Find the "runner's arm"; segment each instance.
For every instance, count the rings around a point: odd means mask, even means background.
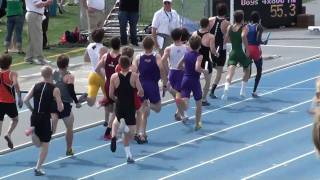
[[[242,41],[245,47],[245,52],[248,57],[249,57],[248,41],[247,36],[248,32],[247,27],[248,26],[244,26],[243,29],[241,36],[242,37]]]
[[[13,83],[13,85],[17,94],[18,98],[18,104],[19,108],[22,108],[23,104],[22,98],[21,96],[20,87],[18,81],[18,74],[15,72],[11,72],[11,79]]]
[[[160,72],[160,76],[162,81],[163,86],[166,87],[167,82],[167,78],[165,68],[164,70],[163,65],[161,59],[161,57],[158,53],[156,56],[157,64],[159,68]]]
[[[141,83],[139,79],[139,76],[135,73],[133,73],[134,79],[135,88],[137,88],[138,92],[137,91],[138,95],[138,96],[143,97],[144,95],[144,91],[142,87]]]
[[[23,100],[28,109],[32,112],[33,112],[33,108],[30,102],[30,99],[33,98],[34,85],[28,92],[26,96],[25,96]]]
[[[102,56],[99,61],[96,67],[95,72],[101,76],[102,77],[104,77],[104,75],[101,70],[105,65],[105,63],[106,57],[104,56]]]
[[[201,67],[202,59],[203,61],[203,57],[204,56],[200,55],[197,57],[196,66],[195,64],[195,69],[197,72],[207,74],[208,72],[209,71],[204,69]]]
[[[230,35],[229,37],[230,33],[231,26],[230,24],[227,28],[227,30],[225,34],[224,35],[224,43],[222,44],[227,44],[230,40]]]
[[[216,49],[215,44],[215,36],[210,34],[210,39],[209,43],[210,45],[210,49],[211,53],[215,55],[217,58],[219,55]]]
[[[77,104],[79,103],[78,99],[76,95],[74,85],[75,77],[71,74],[68,75],[64,77],[67,79],[64,80],[67,85],[68,91],[74,102]]]
[[[170,47],[166,47],[164,51],[164,53],[162,57],[161,61],[163,68],[164,71],[166,75],[168,75],[169,69],[168,59],[170,52],[171,48],[170,50]]]
[[[263,42],[262,39],[263,29],[261,25],[259,24],[257,27],[257,35],[256,39],[257,37],[257,42],[260,44],[265,44],[264,40]]]
[[[112,74],[112,75],[110,79],[109,93],[109,97],[113,100],[116,101],[116,97],[114,93],[115,89],[115,82],[114,82],[117,77],[117,75],[119,74],[116,73]]]
[[[61,99],[61,94],[59,89],[58,88],[54,88],[53,93],[53,95],[56,101],[57,105],[57,110],[60,112],[62,112],[64,108],[63,103]]]
[[[139,63],[140,55],[137,55],[134,59],[132,63],[131,70],[133,72],[138,73],[138,69]]]

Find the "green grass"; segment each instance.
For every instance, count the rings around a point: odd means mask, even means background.
[[[50,17],[49,22],[49,28],[47,33],[48,37],[48,44],[54,46],[49,50],[44,50],[44,56],[50,60],[55,60],[57,55],[58,54],[65,53],[72,57],[73,56],[83,55],[84,50],[80,50],[76,52],[72,52],[79,49],[79,47],[65,47],[57,46],[60,40],[61,35],[67,30],[73,31],[75,27],[79,25],[79,6],[66,6],[65,8],[67,12],[61,15],[58,12],[56,17]],[[23,63],[24,56],[19,55],[15,53],[10,53],[13,57],[14,64],[20,64],[18,65],[14,65],[14,69],[19,69],[28,67],[32,66]],[[25,22],[23,33],[23,49],[25,50],[27,46],[28,42],[27,35],[27,26]],[[3,23],[0,26],[0,39],[3,43],[6,35],[6,25]],[[2,53],[6,50],[2,44],[0,47],[0,52]],[[3,18],[3,22],[6,22],[6,18]]]

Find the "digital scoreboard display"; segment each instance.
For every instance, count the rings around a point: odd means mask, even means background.
[[[297,15],[301,13],[302,7],[302,0],[234,0],[234,10],[243,10],[245,14],[245,19],[248,20],[252,11],[259,11],[262,21],[262,25],[265,27],[270,27],[291,26],[295,26],[297,21]],[[220,2],[224,2],[228,4],[228,8],[230,5],[230,0],[213,0],[213,15],[217,15],[215,14],[216,8],[215,9],[216,4]]]

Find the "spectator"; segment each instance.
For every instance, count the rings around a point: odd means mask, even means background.
[[[22,35],[24,20],[24,14],[23,7],[24,1],[22,0],[15,1],[11,0],[7,0],[6,3],[7,24],[7,33],[5,39],[5,53],[8,53],[8,50],[11,45],[11,40],[14,32],[16,42],[16,46],[18,49],[18,53],[20,54],[24,54],[23,50],[22,49]]]
[[[160,50],[159,51],[161,55],[163,54],[163,50],[168,46],[171,44],[171,40],[170,35],[172,30],[180,27],[180,18],[176,11],[172,9],[172,0],[163,0],[163,8],[162,8],[156,12],[155,13],[152,22],[152,36],[155,42],[155,47]]]
[[[48,45],[48,41],[47,34],[49,23],[49,8],[47,5],[44,10],[44,14],[45,18],[42,22],[43,39],[43,49],[50,49],[50,47]]]
[[[88,17],[88,27],[89,33],[93,32],[96,29],[102,28],[104,23],[105,17],[105,1],[103,0],[87,0],[85,5],[87,10]],[[88,40],[92,41],[90,36],[89,37],[90,39]]]
[[[123,45],[127,45],[128,44],[127,39],[127,24],[129,21],[130,29],[130,35],[131,43],[136,46],[138,46],[137,31],[137,25],[139,17],[139,0],[120,0],[119,3],[119,12],[118,17],[120,25],[121,44]]]
[[[41,24],[43,19],[44,9],[44,8],[52,3],[52,0],[32,0],[34,1],[27,0],[26,3],[26,7],[27,11],[26,15],[26,19],[28,26],[28,40],[29,42],[28,47],[26,53],[25,61],[28,63],[34,63],[34,59],[35,59],[39,60],[37,64],[45,65],[43,64],[49,63],[44,59],[42,45],[43,47],[43,36],[42,36],[38,34],[42,34],[42,28]]]
[[[88,29],[87,11],[85,7],[86,7],[86,0],[80,0],[79,5],[80,3],[80,31],[84,31]]]

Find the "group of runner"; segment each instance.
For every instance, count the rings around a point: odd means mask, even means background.
[[[249,24],[244,25],[244,11],[235,11],[234,16],[235,22],[232,26],[226,18],[227,8],[225,4],[218,4],[217,9],[218,16],[210,18],[204,18],[200,20],[200,28],[189,37],[185,28],[174,29],[171,34],[173,43],[165,49],[162,56],[155,51],[155,40],[147,35],[142,42],[143,52],[134,57],[134,50],[128,46],[121,48],[120,38],[112,38],[110,42],[111,47],[109,51],[102,43],[104,35],[104,29],[97,29],[91,34],[93,42],[88,45],[84,57],[85,62],[90,63],[91,69],[88,78],[88,93],[84,93],[78,99],[74,89],[75,77],[68,71],[69,57],[61,54],[57,59],[57,71],[45,65],[41,70],[42,81],[32,87],[24,98],[25,103],[32,113],[30,127],[26,132],[27,135],[32,135],[32,139],[35,145],[41,148],[38,162],[35,169],[35,175],[40,176],[45,174],[41,167],[47,155],[49,143],[52,135],[56,130],[58,119],[63,119],[66,127],[66,156],[74,154],[72,147],[73,137],[73,125],[74,119],[71,103],[75,103],[77,108],[81,108],[81,103],[86,102],[90,106],[96,104],[99,88],[103,93],[104,97],[98,104],[105,107],[105,122],[106,130],[103,138],[111,140],[110,151],[115,152],[117,148],[117,140],[122,134],[127,163],[134,163],[129,144],[132,139],[136,140],[138,144],[143,144],[148,142],[146,131],[148,118],[151,110],[157,113],[161,111],[161,97],[158,81],[162,81],[163,97],[168,90],[175,100],[177,109],[174,115],[176,120],[187,121],[188,117],[186,113],[191,93],[196,103],[195,130],[201,129],[202,125],[201,121],[202,107],[210,105],[207,99],[208,93],[211,98],[216,98],[215,89],[219,83],[226,60],[226,43],[230,41],[232,45],[232,50],[229,55],[227,76],[222,99],[227,99],[229,87],[237,65],[240,64],[244,70],[242,85],[240,95],[245,96],[247,82],[250,76],[252,60],[258,69],[252,96],[258,97],[256,91],[261,77],[262,65],[262,58],[260,44],[267,44],[261,40],[262,30],[258,11],[252,13]],[[0,131],[5,113],[13,120],[5,137],[9,148],[13,148],[11,134],[18,121],[18,114],[13,89],[18,95],[17,101],[20,108],[22,106],[22,102],[17,73],[9,69],[13,59],[8,55],[1,55],[0,60],[0,108]],[[211,86],[212,69],[216,70],[215,80]],[[204,74],[205,84],[201,87],[200,74]],[[33,98],[33,106],[29,101]],[[245,51],[241,48],[243,43]]]

